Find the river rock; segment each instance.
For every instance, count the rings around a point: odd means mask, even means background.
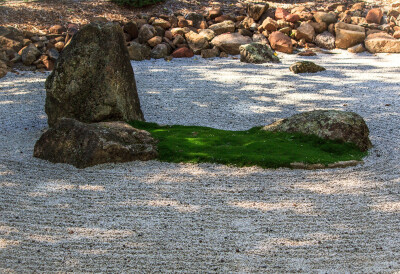
[[[348,24],[341,22],[339,22],[335,24],[335,29],[336,37],[335,44],[337,48],[346,49],[353,46],[363,42],[365,38],[365,30],[363,27],[355,25]]]
[[[209,44],[207,39],[204,36],[197,33],[193,31],[191,31],[187,33],[186,32],[185,37],[187,42],[191,50],[196,54],[200,54],[201,50],[209,48]]]
[[[271,46],[273,50],[290,54],[293,53],[293,46],[291,38],[288,36],[279,31],[274,31],[276,32],[271,33],[268,38]]]
[[[212,25],[208,28],[213,31],[214,31],[215,35],[219,35],[225,33],[231,32],[232,34],[235,30],[235,24],[233,21],[227,20],[229,21],[224,21],[220,23]]]
[[[150,59],[150,55],[151,49],[150,47],[144,44],[140,44],[136,42],[131,42],[129,46],[127,47],[130,60],[140,61],[148,59]]]
[[[315,42],[317,46],[325,49],[329,49],[330,50],[335,48],[335,36],[329,32],[327,31],[317,35],[315,39]]]
[[[365,41],[365,46],[368,51],[372,53],[400,53],[400,40],[395,38],[390,35],[386,33],[375,33],[368,35],[368,36]]]
[[[222,51],[232,55],[236,55],[240,53],[239,47],[242,45],[251,43],[252,39],[248,36],[244,36],[238,33],[227,33],[216,36],[211,42],[212,45],[217,47]]]

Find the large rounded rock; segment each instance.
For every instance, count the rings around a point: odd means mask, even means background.
[[[291,132],[295,132],[312,135],[331,140],[340,140],[344,142],[350,142],[355,144],[360,150],[365,151],[372,146],[368,136],[369,136],[369,130],[363,118],[358,114],[350,112],[331,110],[315,110],[298,114],[285,119],[280,120],[263,128],[263,130],[272,131]]]
[[[18,30],[12,27],[10,27],[0,26],[0,49],[12,49],[17,52],[22,48],[23,43],[23,34]]]
[[[380,24],[381,21],[383,16],[382,10],[379,8],[375,8],[370,10],[369,11],[366,17],[366,19],[367,23],[371,23]]]
[[[235,30],[235,24],[233,21],[227,20],[228,21],[223,21],[223,22],[212,25],[208,28],[213,31],[214,31],[215,35],[219,35],[225,33],[231,32],[232,34]]]
[[[400,53],[400,40],[395,38],[390,35],[386,33],[374,33],[369,35],[368,35],[365,41],[365,46],[368,51],[372,53]]]
[[[30,44],[30,45],[24,48],[21,55],[23,64],[28,66],[30,65],[40,56],[41,52],[32,44]]]
[[[193,31],[191,31],[187,33],[186,32],[185,37],[190,48],[195,54],[200,54],[201,50],[209,48],[209,44],[207,39],[204,36]]]
[[[251,43],[252,39],[248,36],[244,36],[238,33],[227,33],[216,36],[211,42],[212,45],[218,47],[219,49],[220,50],[229,54],[236,55],[240,53],[239,47],[242,45]]]
[[[192,21],[194,29],[195,28],[200,28],[202,22],[205,21],[205,17],[204,19],[203,15],[193,12],[189,12],[185,17],[186,20],[188,20]]]
[[[241,56],[240,61],[242,62],[259,64],[263,63],[272,62],[280,62],[279,58],[274,54],[276,54],[268,45],[260,43],[250,43],[252,44],[248,44],[240,46],[240,54]]]
[[[165,44],[159,44],[156,46],[151,50],[150,57],[155,59],[159,59],[167,57],[169,54],[168,46]]]
[[[269,4],[260,4],[250,3],[247,8],[247,10],[248,16],[252,18],[256,21],[258,21],[263,14],[268,10],[269,6]]]
[[[48,125],[53,126],[57,120],[62,117],[73,118],[83,122],[95,122],[117,120],[143,120],[143,115],[140,106],[135,80],[122,30],[119,25],[110,23],[104,24],[92,23],[84,27],[74,36],[69,44],[61,53],[54,70],[46,80],[46,99],[45,110],[48,116]]]
[[[76,120],[68,118],[62,118],[51,128],[44,133],[36,143],[34,149],[34,157],[44,159],[56,163],[67,163],[79,168],[83,168],[99,164],[113,162],[124,162],[136,160],[150,160],[158,157],[156,142],[147,131],[135,129],[124,122],[103,122],[90,124],[82,123]]]
[[[140,44],[132,41],[128,47],[127,46],[130,60],[140,61],[148,59],[150,59],[151,48],[148,46],[144,44]]]
[[[337,48],[346,49],[348,48],[356,45],[363,42],[365,38],[365,30],[363,27],[355,25],[348,24],[341,22],[335,24],[335,29],[336,37],[335,44]]]
[[[319,23],[323,22],[327,24],[328,25],[334,23],[336,23],[337,19],[335,13],[331,12],[330,13],[324,12],[316,12],[314,15],[315,20]]]
[[[326,49],[334,49],[335,47],[335,39],[334,35],[327,31],[325,31],[322,33],[317,35],[315,39],[315,43],[320,47]]]
[[[155,28],[151,25],[147,24],[144,24],[140,29],[138,35],[139,43],[143,43],[147,42],[147,41],[155,36],[156,36],[156,32]]]
[[[293,46],[291,38],[283,33],[279,31],[274,31],[276,32],[271,33],[268,38],[271,46],[274,50],[290,54],[293,53]]]
[[[302,23],[297,29],[296,35],[296,39],[298,39],[299,40],[304,38],[307,42],[313,42],[315,35],[315,30],[310,23]]]

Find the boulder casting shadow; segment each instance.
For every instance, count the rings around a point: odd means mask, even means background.
[[[83,27],[79,32],[74,35],[70,42],[61,53],[54,70],[47,79],[45,84],[46,90],[46,97],[45,110],[48,116],[48,123],[51,128],[59,118],[64,117],[73,118],[86,123],[103,121],[136,120],[143,120],[143,115],[140,106],[133,70],[130,63],[128,51],[126,46],[122,29],[118,24],[108,23],[93,23]]]

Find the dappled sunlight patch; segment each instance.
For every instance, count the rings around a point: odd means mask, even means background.
[[[61,239],[58,238],[54,236],[49,235],[37,234],[30,234],[25,236],[30,240],[38,242],[51,243],[55,243],[60,241]]]
[[[275,106],[251,106],[249,109],[250,112],[257,113],[264,113],[273,112],[277,112],[281,111],[281,107]]]
[[[10,182],[0,182],[0,187],[19,187],[20,185],[16,183]]]
[[[253,248],[248,251],[248,253],[255,254],[260,254],[258,255],[266,254],[272,251],[276,251],[282,248],[305,248],[316,247],[339,239],[339,236],[327,233],[321,232],[316,232],[318,233],[313,233],[302,235],[295,237],[270,237],[258,244]]]
[[[97,191],[105,191],[105,187],[104,186],[96,185],[90,185],[86,184],[88,185],[79,185],[78,188],[80,190]]]
[[[228,205],[245,209],[254,210],[259,210],[264,212],[275,211],[293,211],[300,214],[310,214],[314,213],[314,206],[312,203],[308,203],[292,201],[282,201],[274,203],[261,202],[255,201],[241,201],[229,202]]]
[[[5,101],[0,101],[0,105],[9,104],[15,104],[18,102],[12,101],[7,100]]]
[[[382,202],[372,205],[371,208],[375,211],[377,211],[389,213],[400,213],[400,201],[391,201],[389,202]]]
[[[169,199],[159,198],[161,199],[153,200],[133,200],[125,201],[118,203],[119,205],[124,206],[144,206],[157,207],[168,208],[172,208],[182,213],[198,212],[201,208],[201,207],[197,205],[185,204],[175,200]]]
[[[4,239],[5,238],[0,238],[0,249],[2,249],[14,246],[20,245],[20,241]]]
[[[336,194],[354,194],[352,195],[360,194],[367,189],[375,188],[378,186],[375,184],[368,184],[365,180],[358,178],[343,178],[343,179],[332,181],[326,182],[322,181],[308,182],[300,182],[294,185],[295,188],[300,189],[306,190],[314,193],[327,195]]]
[[[70,227],[65,230],[65,235],[69,235],[69,238],[76,239],[84,238],[107,239],[115,239],[123,237],[129,237],[135,234],[135,232],[130,230],[110,229],[101,228],[79,227]]]
[[[7,235],[13,233],[18,233],[19,231],[20,230],[14,227],[2,224],[1,226],[0,224],[0,234],[3,235]]]

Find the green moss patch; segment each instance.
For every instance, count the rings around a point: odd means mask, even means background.
[[[266,168],[289,167],[292,162],[302,162],[308,164],[320,163],[325,165],[339,161],[360,160],[368,154],[359,150],[354,144],[322,139],[316,136],[278,132],[269,132],[261,130],[261,127],[255,127],[245,131],[230,131],[198,126],[183,126],[179,125],[167,126],[161,126],[157,124],[138,121],[130,122],[133,127],[150,132],[153,137],[159,141],[158,145],[159,159],[162,161],[178,163],[180,162],[191,163],[207,162],[238,166],[258,166]]]

